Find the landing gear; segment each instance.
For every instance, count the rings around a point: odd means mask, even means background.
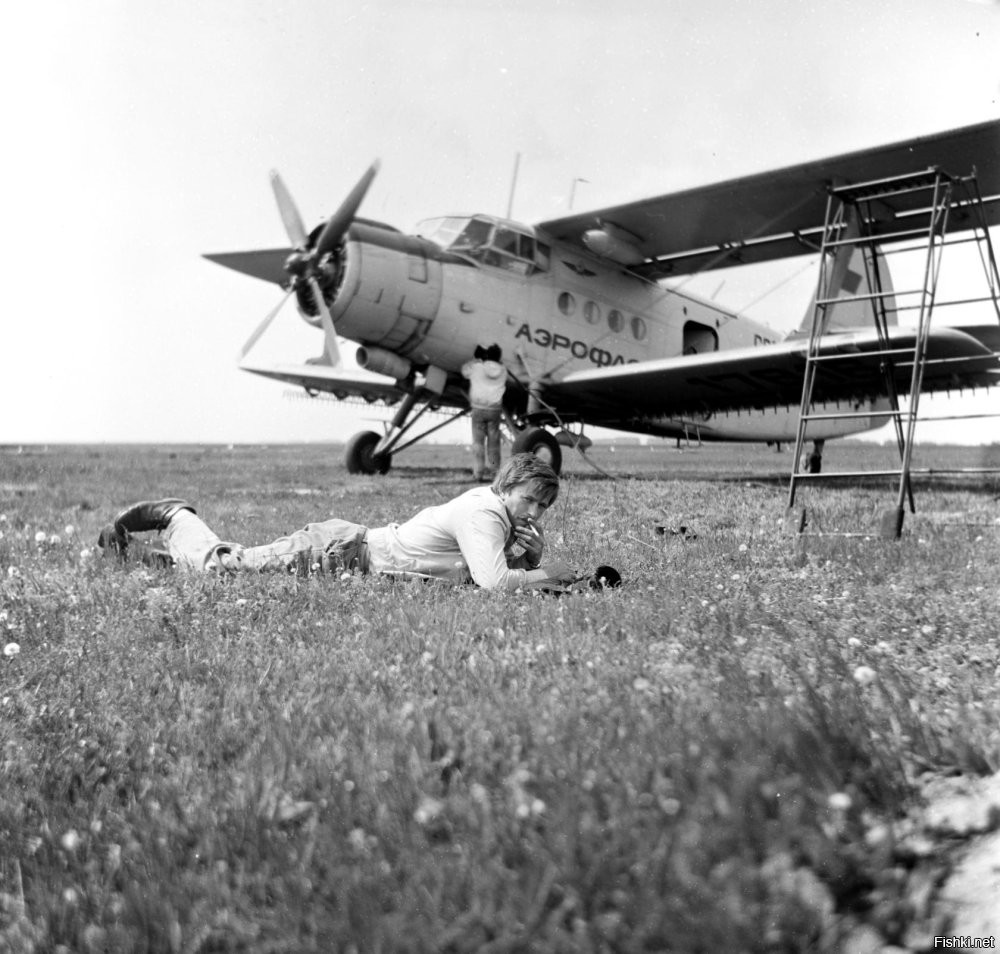
[[[529,428],[518,435],[513,443],[513,453],[530,453],[536,455],[550,465],[556,474],[560,474],[562,459],[561,448],[555,436],[542,428]]]
[[[813,442],[813,451],[804,459],[802,470],[807,470],[809,474],[817,474],[821,473],[822,461],[822,456],[825,443],[825,439],[818,439]]]
[[[391,466],[392,458],[391,454],[375,453],[375,449],[381,439],[378,433],[371,431],[356,433],[347,443],[345,455],[346,468],[350,474],[384,474],[388,472]]]
[[[390,470],[393,455],[407,448],[468,413],[467,408],[463,408],[441,422],[432,426],[417,436],[404,441],[404,437],[427,410],[436,410],[447,383],[447,374],[442,370],[431,365],[425,372],[424,380],[405,395],[384,435],[371,431],[361,432],[353,436],[346,446],[346,465],[349,473],[384,474]]]

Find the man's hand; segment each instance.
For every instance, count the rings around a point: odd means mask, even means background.
[[[544,535],[541,529],[534,521],[527,517],[514,528],[516,542],[525,550],[525,554],[530,565],[536,568],[540,565],[544,548]]]
[[[563,560],[550,560],[543,566],[539,568],[546,573],[546,579],[541,585],[548,583],[553,583],[561,585],[567,585],[574,582],[580,578],[578,572],[570,567]]]

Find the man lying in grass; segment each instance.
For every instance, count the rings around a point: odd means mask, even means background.
[[[198,571],[222,571],[287,569],[297,572],[355,570],[401,577],[434,578],[456,583],[472,582],[486,589],[511,589],[569,583],[578,577],[562,560],[549,560],[543,565],[544,536],[538,521],[558,494],[558,478],[550,467],[534,455],[522,454],[511,457],[500,469],[491,487],[476,487],[442,505],[425,508],[406,522],[372,529],[336,518],[313,524],[266,545],[249,547],[221,540],[197,515],[186,501],[176,498],[136,503],[122,511],[100,534],[99,545],[108,553],[136,557]],[[160,531],[165,549],[153,549],[130,537],[144,531]],[[516,543],[524,550],[518,557],[510,552]]]

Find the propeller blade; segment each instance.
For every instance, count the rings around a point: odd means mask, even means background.
[[[290,193],[277,171],[271,170],[270,175],[272,187],[286,232],[294,248],[301,250],[306,248],[307,234],[300,215]]]
[[[276,306],[264,319],[253,332],[247,340],[240,352],[238,360],[242,361],[261,336],[266,330],[280,311],[291,294],[293,290],[289,289]]]
[[[331,315],[325,301],[318,283],[315,279],[310,277],[309,282],[320,313],[321,324],[325,337],[325,350],[328,361],[332,367],[338,367],[341,362],[341,358],[335,330]]]
[[[315,252],[317,259],[339,246],[380,166],[379,160],[375,160],[362,176],[351,192],[326,223],[316,244]]]

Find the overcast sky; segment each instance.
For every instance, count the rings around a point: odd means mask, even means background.
[[[121,0],[40,2],[7,10],[0,57],[4,104],[4,300],[0,363],[0,443],[88,441],[266,441],[341,439],[372,423],[373,412],[286,399],[284,386],[236,370],[237,350],[281,294],[277,288],[211,264],[200,253],[282,245],[286,240],[268,183],[268,169],[279,168],[309,226],[330,214],[375,156],[383,165],[360,213],[409,230],[422,218],[448,213],[506,212],[515,154],[522,154],[513,215],[529,224],[564,212],[576,177],[575,209],[596,207],[1000,117],[1000,3],[970,0],[423,0],[245,0],[241,2]],[[795,274],[748,313],[786,331],[801,319],[816,277],[804,259],[767,274],[714,276],[704,289],[732,307],[743,308]],[[288,307],[254,351],[254,361],[300,361],[321,351],[321,337]]]

